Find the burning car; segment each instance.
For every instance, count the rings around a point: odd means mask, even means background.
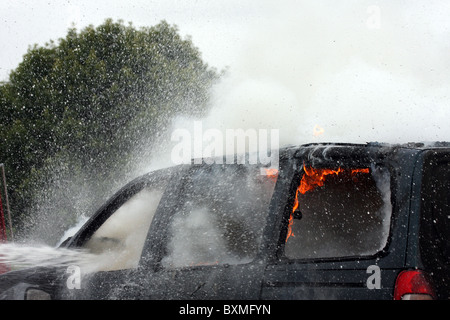
[[[82,250],[96,257],[86,265],[19,270],[7,273],[0,278],[3,299],[16,299],[257,299],[448,299],[450,295],[449,263],[450,191],[450,144],[445,143],[396,145],[369,143],[365,144],[312,144],[279,149],[279,168],[263,168],[256,164],[228,164],[208,163],[178,166],[149,173],[129,183],[99,209],[77,233],[62,244],[61,248]]]

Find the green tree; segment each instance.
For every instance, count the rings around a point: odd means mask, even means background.
[[[56,165],[63,165],[67,171],[88,170],[88,175],[94,174],[100,181],[131,160],[126,158],[141,141],[155,142],[155,138],[177,115],[202,116],[207,111],[208,93],[211,86],[218,78],[217,72],[202,61],[200,52],[193,44],[190,38],[182,39],[177,28],[164,21],[152,27],[136,28],[131,24],[126,25],[121,21],[115,22],[109,19],[98,27],[88,26],[79,32],[75,29],[69,29],[66,37],[49,43],[42,47],[35,45],[28,50],[19,66],[11,73],[8,82],[0,85],[0,162],[4,162],[8,170],[8,178],[15,225],[19,224],[22,217],[30,212],[30,197],[49,170],[54,170]],[[110,170],[101,170],[106,167]]]

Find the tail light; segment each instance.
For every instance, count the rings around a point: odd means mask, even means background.
[[[400,273],[397,278],[394,291],[394,300],[430,300],[435,299],[435,294],[431,284],[426,274],[421,270],[405,270]]]

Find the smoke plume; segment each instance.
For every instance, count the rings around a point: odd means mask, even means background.
[[[373,141],[397,143],[415,141],[449,140],[450,134],[447,123],[450,116],[450,109],[448,105],[450,75],[448,54],[450,22],[447,18],[450,12],[450,4],[436,1],[419,2],[327,1],[284,1],[273,3],[272,17],[260,25],[256,25],[248,32],[249,37],[237,60],[230,67],[227,75],[213,93],[213,108],[205,123],[214,128],[275,128],[280,129],[280,145],[316,142],[363,142]]]

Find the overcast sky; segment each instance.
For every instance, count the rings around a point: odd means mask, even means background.
[[[177,25],[182,36],[191,36],[193,42],[201,51],[205,62],[219,69],[230,66],[231,77],[217,88],[213,101],[218,113],[210,115],[226,128],[245,126],[249,128],[283,128],[287,137],[303,137],[308,143],[317,124],[326,132],[319,139],[331,141],[396,141],[450,140],[450,102],[450,1],[436,0],[302,0],[51,0],[0,0],[0,81],[6,81],[10,72],[18,66],[29,46],[63,38],[73,23],[79,31],[90,24],[98,26],[108,18],[130,22],[136,27],[157,25],[161,20]]]
[[[220,69],[230,64],[231,60],[250,25],[261,23],[271,12],[262,0],[213,0],[94,0],[0,0],[0,41],[2,45],[0,52],[0,81],[7,80],[9,72],[17,67],[29,46],[35,44],[43,45],[50,40],[56,40],[65,36],[68,28],[74,24],[79,30],[90,24],[96,26],[104,22],[105,18],[121,19],[125,22],[132,22],[135,27],[152,26],[163,20],[178,26],[182,36],[191,35],[194,43],[200,50],[205,61],[209,64]]]

